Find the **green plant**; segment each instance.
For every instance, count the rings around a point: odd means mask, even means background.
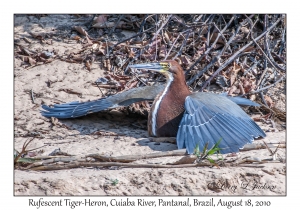
[[[208,149],[208,141],[205,145],[201,154],[199,147],[199,144],[197,144],[194,150],[194,156],[195,154],[198,158],[198,160],[199,162],[205,159],[206,159],[211,163],[216,165],[215,160],[213,160],[210,156],[214,154],[217,154],[217,157],[219,157],[221,149],[219,146],[220,143],[222,139],[221,137],[213,146],[211,149]],[[222,155],[220,159],[223,159]]]
[[[112,179],[110,180],[112,185],[115,186],[119,183],[119,180],[117,179],[114,180]]]

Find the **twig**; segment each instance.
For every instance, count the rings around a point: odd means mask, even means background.
[[[124,16],[123,14],[121,15],[120,15],[117,21],[114,25],[113,27],[110,31],[108,35],[109,36],[114,32],[116,27]]]
[[[143,30],[143,28],[149,15],[147,14],[146,14],[140,26],[139,32],[140,34]]]
[[[283,48],[284,49],[285,42],[285,38],[286,28],[284,28],[282,36],[281,44],[280,49],[278,55],[279,53],[279,57],[282,53]]]
[[[95,83],[98,88],[100,91],[102,95],[101,97],[105,96],[98,84],[97,82]]]
[[[87,29],[90,30],[92,26],[94,19],[96,15],[95,13],[90,21],[88,21],[88,25]]]
[[[286,69],[279,66],[274,60],[270,52],[269,45],[268,41],[266,39],[265,43],[266,49],[268,56],[269,57],[266,57],[271,64],[271,65],[277,69],[282,71],[286,71]],[[267,33],[266,36],[267,38]],[[265,53],[264,55],[266,56]]]
[[[184,41],[180,48],[180,49],[176,55],[174,56],[173,61],[175,59],[182,54],[182,50],[183,48],[186,44],[189,34],[190,34],[190,30],[188,30],[188,32],[186,36],[185,38],[184,36]]]
[[[31,97],[33,104],[35,104],[34,93],[32,88],[31,90]]]
[[[267,148],[267,146],[270,147],[275,147],[284,148],[287,146],[279,143],[278,144],[276,143],[270,143],[265,145],[263,144],[257,144],[251,143],[253,144],[247,144],[243,147],[245,148],[240,149],[241,152],[246,151],[252,150],[263,149]]]
[[[186,149],[181,149],[183,150],[177,150],[165,152],[160,152],[142,155],[129,155],[113,157],[105,156],[97,154],[91,154],[86,156],[86,157],[90,157],[101,160],[102,161],[117,162],[121,162],[126,163],[131,162],[142,159],[156,158],[158,157],[177,156],[184,156],[186,153]]]
[[[43,147],[45,146],[43,146],[29,150],[26,150],[26,149],[30,143],[35,139],[33,138],[30,140],[26,140],[23,145],[22,147],[22,151],[18,154],[16,158],[14,158],[14,163],[16,164],[18,160],[22,155],[28,153],[26,152],[32,151]]]
[[[105,162],[101,163],[81,162],[72,162],[72,163],[65,165],[54,165],[42,166],[31,168],[31,170],[40,171],[55,170],[59,170],[75,168],[84,167],[110,167],[115,166],[120,167],[139,168],[180,168],[197,167],[212,166],[212,164],[208,163],[187,164],[177,165],[172,165],[152,164],[139,164],[125,163]]]

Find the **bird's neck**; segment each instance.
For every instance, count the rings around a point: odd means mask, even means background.
[[[154,102],[151,110],[151,114],[149,115],[148,124],[149,128],[148,128],[150,136],[176,136],[178,129],[178,127],[184,111],[184,105],[186,97],[191,94],[188,88],[184,79],[182,78],[174,77],[170,75],[167,81],[167,84],[165,88],[156,98]]]

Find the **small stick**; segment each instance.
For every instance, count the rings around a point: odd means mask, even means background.
[[[115,30],[115,29],[123,17],[125,15],[120,15],[117,21],[113,27],[110,31],[108,35],[109,37]]]
[[[102,95],[101,97],[105,96],[98,84],[97,82],[95,83],[98,88],[100,91]]]
[[[253,150],[262,149],[266,149],[268,145],[269,149],[270,147],[272,148],[277,147],[282,148],[286,148],[286,145],[283,145],[279,143],[277,144],[269,143],[265,145],[263,144],[247,144],[243,147],[245,148],[240,149],[241,152],[246,151]]]
[[[35,101],[33,89],[31,89],[31,98],[34,105],[35,103]]]
[[[178,156],[184,156],[186,153],[186,149],[182,149],[180,150],[176,150],[164,152],[158,152],[149,154],[141,155],[128,155],[113,157],[96,154],[91,154],[86,156],[86,157],[90,157],[104,161],[115,162],[121,162],[126,163],[131,162],[142,159],[156,158],[159,157]]]
[[[65,165],[54,165],[42,166],[31,168],[31,170],[38,171],[56,170],[60,170],[73,168],[86,167],[108,167],[115,166],[120,167],[139,168],[182,168],[195,167],[212,166],[212,164],[208,163],[187,164],[177,165],[172,165],[152,164],[139,164],[123,163],[105,162],[101,163],[81,162],[72,162],[72,163]]]

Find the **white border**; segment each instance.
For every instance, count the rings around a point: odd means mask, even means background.
[[[299,180],[295,178],[300,174],[298,157],[299,149],[300,135],[297,131],[299,128],[299,119],[298,115],[299,111],[299,88],[300,72],[298,63],[299,59],[299,17],[297,4],[292,1],[277,1],[279,0],[267,1],[256,0],[246,1],[235,0],[229,1],[220,0],[208,1],[186,1],[182,2],[172,1],[159,1],[155,0],[147,1],[124,1],[119,0],[107,1],[63,1],[59,0],[45,1],[15,0],[1,2],[1,48],[0,52],[1,56],[1,111],[4,117],[1,118],[1,155],[2,159],[1,163],[0,196],[2,209],[36,209],[28,206],[28,197],[13,197],[13,120],[13,34],[13,13],[134,13],[138,14],[143,13],[226,13],[230,14],[235,13],[287,13],[287,17],[288,73],[287,85],[288,91],[287,95],[288,99],[287,112],[288,125],[287,134],[288,141],[287,170],[288,177],[287,182],[287,197],[252,197],[252,200],[270,200],[272,204],[271,208],[280,208],[294,207],[298,206],[299,194]],[[224,200],[237,200],[240,198],[245,199],[249,197],[223,197]],[[101,200],[109,200],[113,197],[101,197]],[[123,207],[126,209],[141,209],[138,207],[133,208],[127,207]],[[159,198],[143,197],[150,200]],[[58,209],[70,209],[69,207]],[[79,200],[85,197],[78,197]],[[207,196],[202,199],[209,199]],[[248,210],[249,207],[242,207]]]

